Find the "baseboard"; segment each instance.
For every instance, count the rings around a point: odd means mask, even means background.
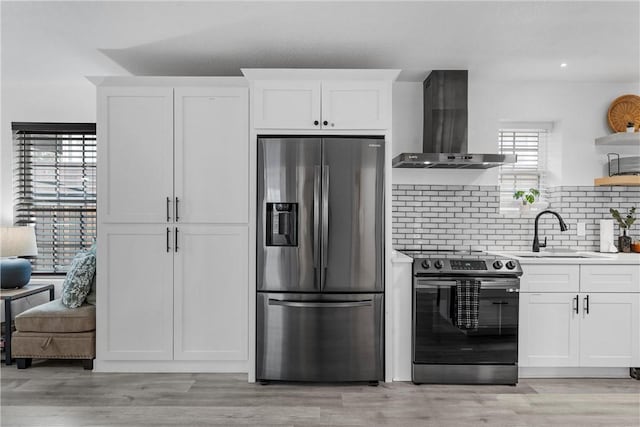
[[[629,368],[622,368],[618,367],[614,368],[590,367],[519,367],[519,378],[629,378]]]
[[[118,373],[230,373],[247,374],[248,368],[246,361],[140,361],[100,360],[96,359],[94,362],[94,368],[93,372]]]

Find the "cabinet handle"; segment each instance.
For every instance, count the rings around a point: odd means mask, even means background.
[[[317,120],[316,120],[312,123],[316,126],[319,125],[319,121]]]
[[[167,253],[170,252],[170,246],[169,242],[170,236],[170,230],[168,226],[166,229],[166,251]]]
[[[579,297],[577,294],[573,300],[574,304],[573,309],[574,309],[576,314],[580,313],[579,312]]]
[[[166,220],[168,223],[171,219],[170,214],[170,206],[171,200],[170,202],[170,197],[167,196],[166,199]]]
[[[586,296],[583,301],[583,309],[587,315],[588,313],[589,315],[589,295],[586,295]]]
[[[175,221],[178,222],[179,220],[179,198],[177,197],[175,197]]]
[[[326,126],[328,125],[328,121],[324,120],[326,121],[323,121],[323,125]]]
[[[175,228],[174,245],[174,252],[178,252],[178,235],[179,231],[177,227]]]

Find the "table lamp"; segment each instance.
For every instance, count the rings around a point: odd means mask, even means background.
[[[34,227],[28,226],[18,226],[14,227],[0,227],[0,269],[0,287],[4,289],[15,288],[20,288],[27,284],[30,280],[32,268],[29,260],[20,257],[37,255],[37,247]]]

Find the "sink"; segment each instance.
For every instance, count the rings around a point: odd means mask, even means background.
[[[578,259],[593,258],[610,258],[614,254],[604,254],[592,252],[564,251],[544,251],[538,252],[521,251],[517,252],[503,252],[502,254],[506,256],[511,256],[521,258],[555,258],[553,259],[562,258]]]

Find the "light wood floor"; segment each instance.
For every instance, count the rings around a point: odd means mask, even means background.
[[[516,386],[475,386],[413,385],[409,383],[382,384],[377,387],[362,385],[312,385],[278,384],[264,386],[246,383],[246,375],[236,374],[98,374],[83,370],[78,361],[34,361],[34,365],[26,370],[17,370],[15,365],[1,367],[1,426],[166,426],[245,425],[306,426],[310,425],[467,426],[489,425],[506,426],[640,426],[640,382],[632,379],[547,379],[523,380]]]

